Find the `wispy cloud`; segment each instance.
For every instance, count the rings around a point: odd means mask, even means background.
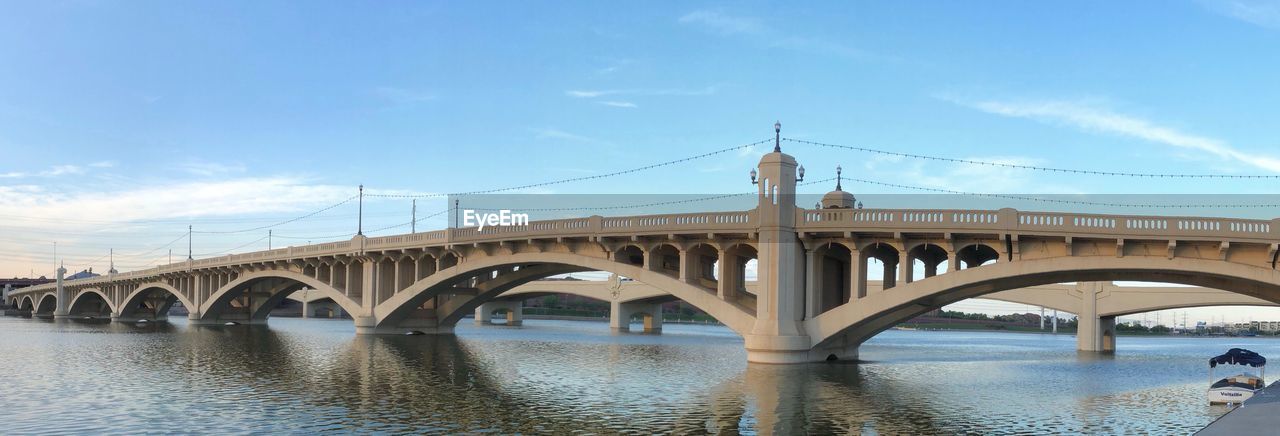
[[[1280,0],[1200,0],[1199,3],[1207,9],[1218,14],[1263,27],[1275,29],[1280,29]]]
[[[1274,172],[1280,172],[1280,159],[1241,151],[1231,146],[1224,140],[1188,133],[1138,117],[1119,113],[1087,103],[1068,101],[966,101],[947,99],[959,104],[989,113],[1010,117],[1031,119],[1048,123],[1064,125],[1086,131],[1131,137],[1187,150],[1200,151],[1216,157]]]
[[[613,107],[622,108],[637,108],[638,106],[634,103],[623,101],[601,101],[600,104]]]
[[[242,163],[225,163],[198,161],[190,161],[177,165],[177,168],[189,174],[199,176],[212,176],[236,173],[242,173],[248,170]]]
[[[731,16],[717,11],[699,10],[688,13],[677,20],[683,24],[694,24],[702,26],[708,30],[723,35],[748,34],[756,34],[772,32],[769,28],[761,24],[760,20],[750,17]]]
[[[754,17],[736,16],[713,10],[698,10],[686,14],[677,19],[679,23],[700,28],[717,36],[746,38],[757,44],[767,47],[826,55],[832,55],[851,58],[868,59],[875,57],[872,53],[840,42],[808,35],[802,35],[785,32],[766,25],[763,20]]]
[[[74,175],[83,174],[87,171],[79,165],[67,164],[62,165],[55,165],[43,170],[35,172],[15,171],[0,173],[0,179],[16,179],[38,177],[54,177],[66,175]]]
[[[592,138],[552,128],[542,128],[540,129],[535,129],[535,137],[538,139],[546,139],[565,140],[577,142],[599,142]]]
[[[619,89],[571,90],[565,91],[566,96],[577,98],[594,98],[615,95],[633,95],[656,96],[702,96],[715,94],[721,88],[717,85],[707,86],[708,87],[689,89],[674,88],[656,89],[635,88],[625,89]]]
[[[117,166],[115,161],[108,160],[104,161],[95,162],[88,164],[89,167],[98,168],[111,168]]]

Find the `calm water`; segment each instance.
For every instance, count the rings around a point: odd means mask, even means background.
[[[349,320],[272,319],[270,327],[189,327],[184,324],[145,327],[0,318],[0,365],[8,374],[0,389],[5,433],[309,433],[320,431],[400,432],[597,433],[1015,433],[1077,432],[1178,434],[1194,432],[1227,410],[1204,402],[1207,357],[1237,345],[1280,357],[1280,339],[1119,338],[1119,353],[1109,358],[1080,358],[1071,335],[889,331],[861,347],[865,363],[786,366],[747,366],[740,338],[722,327],[666,325],[664,335],[611,335],[606,323],[526,320],[524,328],[460,326],[456,336],[356,337]]]

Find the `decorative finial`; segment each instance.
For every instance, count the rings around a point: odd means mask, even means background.
[[[780,145],[780,132],[781,126],[780,121],[776,121],[774,126],[775,128],[775,147],[774,152],[781,152]]]
[[[842,178],[842,167],[838,165],[836,171],[837,169],[837,183],[836,190],[841,192],[842,188],[841,184]]]

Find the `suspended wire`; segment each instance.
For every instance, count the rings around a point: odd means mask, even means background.
[[[977,193],[954,190],[897,184],[857,178],[846,177],[842,179],[867,184],[922,191],[969,196],[1018,200],[1049,203],[1130,208],[1163,208],[1184,209],[1207,208],[1280,208],[1280,204],[1153,204],[1131,203],[1098,202],[1078,200],[1068,200],[1007,194]]]
[[[203,257],[207,257],[218,256],[230,253],[240,249],[260,242],[266,240],[269,236],[263,236],[257,239],[232,248],[218,252],[195,254],[195,256]]]
[[[416,219],[409,222],[388,226],[376,229],[370,230],[369,233],[374,233],[382,231],[411,225],[424,220],[432,218],[452,211],[456,209],[451,208],[441,211],[427,215],[421,218]]]
[[[308,214],[267,225],[244,229],[225,231],[194,231],[191,233],[202,234],[229,234],[242,233],[265,230],[303,220],[336,208],[360,197],[356,195]]]
[[[388,198],[422,198],[487,194],[539,187],[582,181],[599,179],[634,173],[704,158],[738,150],[749,148],[772,141],[773,138],[746,144],[721,149],[701,154],[657,163],[644,166],[601,174],[577,177],[530,184],[501,188],[453,193],[415,194],[368,194],[365,196]]]
[[[1280,175],[1257,175],[1198,174],[1146,173],[1090,170],[1048,167],[1029,165],[943,157],[898,152],[855,146],[835,144],[790,138],[782,138],[782,140],[797,143],[832,148],[851,150],[882,155],[956,163],[960,163],[1017,169],[1021,169],[1051,172],[1103,176],[1154,178],[1222,179],[1280,179]]]

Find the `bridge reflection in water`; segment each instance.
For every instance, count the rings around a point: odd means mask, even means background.
[[[747,365],[741,339],[724,327],[669,325],[663,335],[613,334],[601,323],[530,320],[523,329],[495,329],[462,325],[460,335],[400,336],[353,336],[349,321],[278,319],[270,326],[202,326],[64,322],[38,323],[0,317],[0,366],[20,368],[6,385],[6,428],[13,433],[57,432],[98,433],[145,428],[158,431],[195,430],[212,433],[281,433],[325,431],[394,432],[602,433],[671,431],[682,434],[750,432],[840,434],[870,430],[883,434],[1103,432],[1188,433],[1225,411],[1202,404],[1203,367],[1188,364],[1218,345],[1206,340],[1133,338],[1136,351],[1115,358],[1089,354],[1078,357],[1070,337],[1030,334],[890,331],[865,344],[861,364]],[[1268,353],[1280,347],[1255,338],[1249,346]],[[31,343],[55,343],[59,346],[31,347]]]

